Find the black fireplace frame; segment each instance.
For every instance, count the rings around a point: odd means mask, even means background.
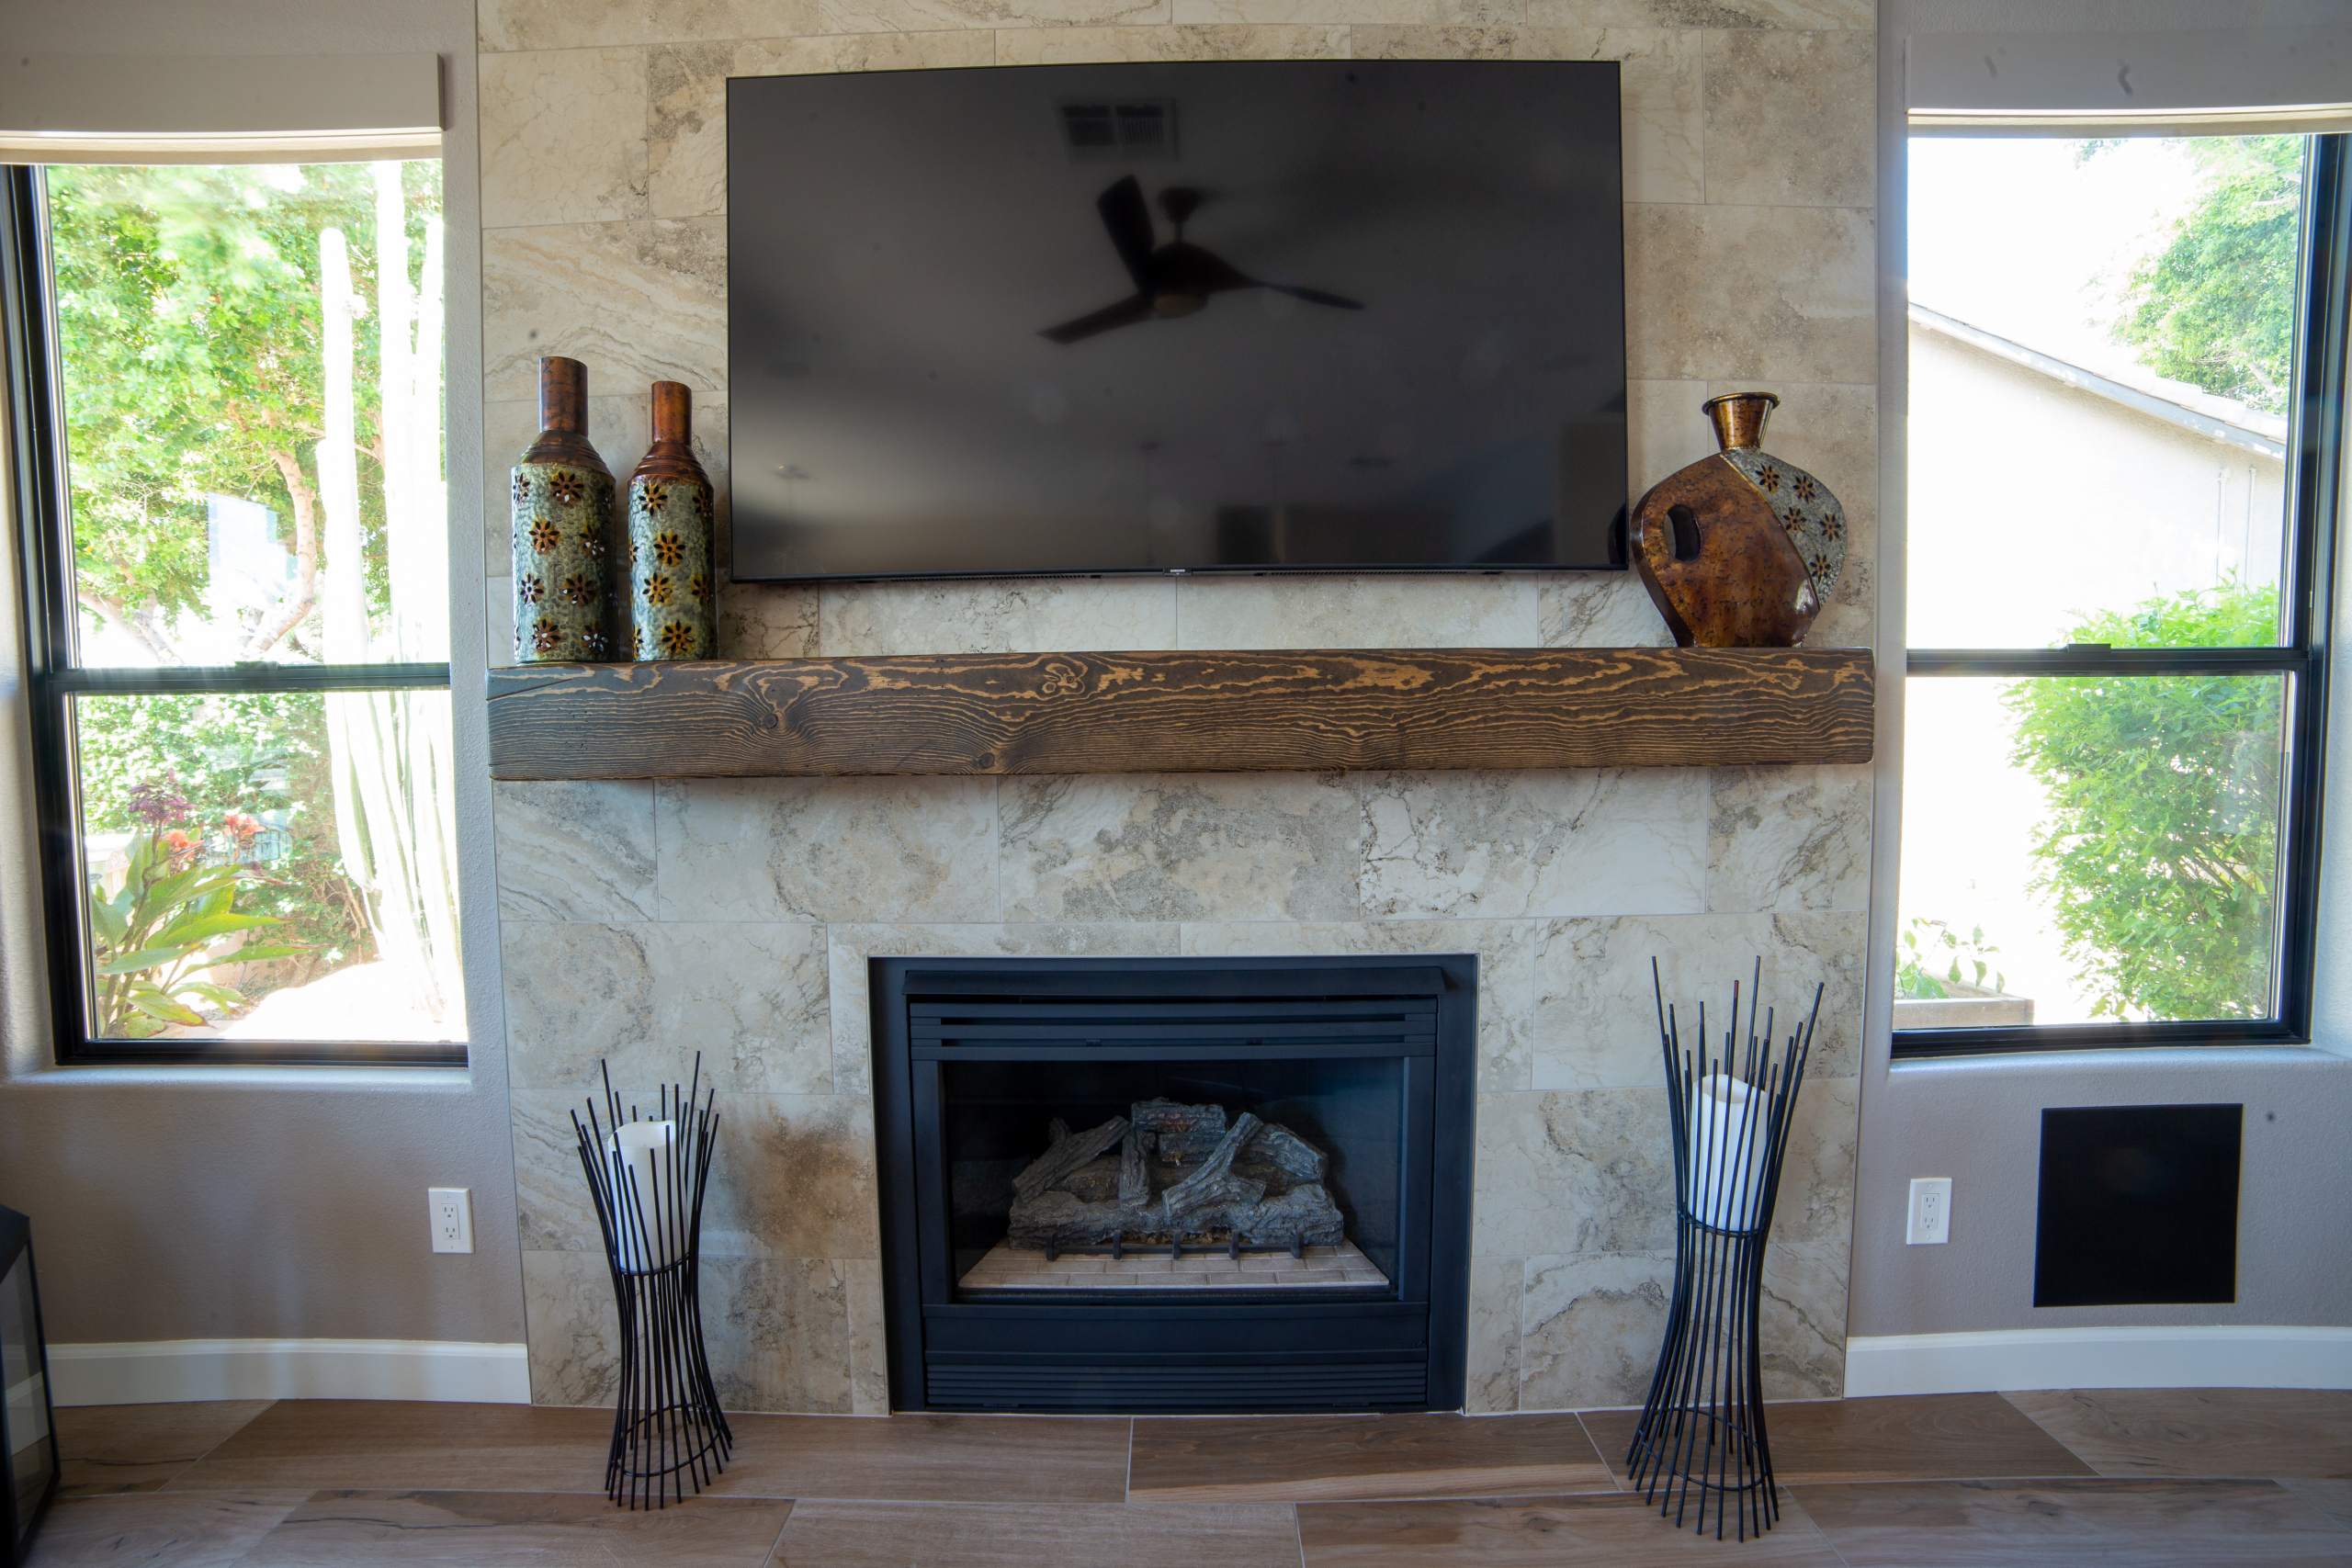
[[[1477,958],[1471,953],[1386,956],[1087,959],[872,958],[869,964],[888,1363],[893,1410],[1260,1414],[1283,1412],[1459,1410],[1464,1403],[1472,1208]],[[1204,1301],[1199,1292],[1123,1292],[1067,1301],[956,1301],[948,1272],[938,1079],[954,1043],[918,1043],[912,1009],[940,1002],[1167,1003],[1174,1030],[1187,1009],[1259,1000],[1286,1003],[1327,999],[1360,1011],[1367,1000],[1415,1005],[1431,1024],[1381,1054],[1400,1062],[1406,1107],[1397,1289],[1375,1301],[1328,1292]],[[1226,1061],[1304,1053],[1307,1047],[1255,1042],[1218,1046]],[[1082,1042],[1102,1059],[1136,1059],[1152,1046],[1129,1040]],[[1136,1350],[1136,1328],[1150,1326],[1151,1348]],[[1072,1046],[1029,1046],[1036,1060]]]

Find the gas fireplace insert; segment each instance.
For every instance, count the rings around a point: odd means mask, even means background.
[[[1455,1409],[1462,1405],[1469,1239],[1476,959],[1471,954],[1365,958],[1075,960],[886,958],[870,960],[891,1399],[899,1409],[1213,1412]]]

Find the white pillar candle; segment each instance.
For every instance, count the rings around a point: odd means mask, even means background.
[[[675,1141],[675,1122],[664,1121],[622,1122],[605,1140],[615,1205],[623,1230],[619,1241],[624,1267],[634,1273],[651,1270],[675,1261],[683,1254],[686,1226],[677,1209],[680,1190],[673,1180],[672,1145]]]
[[[1689,1112],[1690,1172],[1688,1184],[1691,1213],[1702,1223],[1726,1230],[1752,1229],[1760,1199],[1766,1137],[1764,1115],[1768,1097],[1730,1075],[1716,1074],[1701,1078]]]

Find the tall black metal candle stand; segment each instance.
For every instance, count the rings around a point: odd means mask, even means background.
[[[1790,1035],[1782,1059],[1772,1060],[1773,1018],[1769,1010],[1759,1037],[1756,1016],[1760,959],[1749,992],[1745,1048],[1738,1046],[1739,987],[1734,985],[1732,1016],[1720,1058],[1706,1057],[1707,1027],[1702,1005],[1696,1051],[1684,1050],[1653,961],[1677,1176],[1678,1218],[1674,1290],[1658,1363],[1626,1461],[1634,1483],[1680,1527],[1695,1497],[1697,1531],[1705,1533],[1711,1504],[1718,1540],[1730,1520],[1737,1540],[1764,1533],[1779,1517],[1761,1391],[1758,1323],[1763,1260],[1789,1128],[1822,998],[1818,986],[1810,1018]]]
[[[622,1128],[640,1120],[635,1106],[625,1112],[605,1070],[605,1118],[591,1098],[585,1122],[572,1113],[581,1155],[606,1247],[618,1309],[622,1365],[605,1482],[610,1498],[633,1509],[684,1500],[689,1481],[696,1493],[723,1469],[733,1438],[716,1394],[705,1348],[698,1298],[698,1226],[718,1122],[714,1089],[698,1106],[699,1055],[690,1087],[662,1089],[651,1122],[671,1122],[672,1134],[650,1153],[652,1179],[642,1183],[620,1145]]]

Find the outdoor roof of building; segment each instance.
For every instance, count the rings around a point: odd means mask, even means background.
[[[2277,459],[2285,456],[2288,422],[2284,417],[2252,409],[2243,403],[2135,367],[2105,372],[2092,370],[1914,302],[1908,308],[1913,324],[1949,337],[2066,384],[2221,442]]]

